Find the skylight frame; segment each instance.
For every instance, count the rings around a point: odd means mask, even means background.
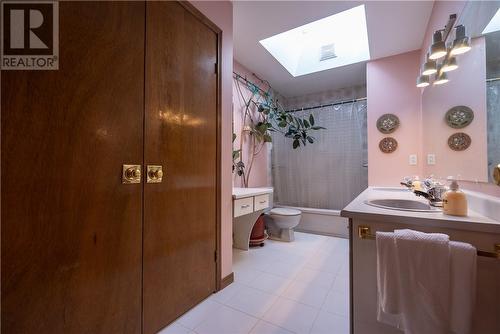
[[[486,34],[498,31],[500,30],[500,8],[498,8],[495,14],[489,22],[482,32],[483,35]]]
[[[366,18],[365,5],[360,5],[344,11],[289,30],[264,39],[258,42],[294,77],[305,75],[365,61],[370,60],[370,54]],[[321,61],[320,47],[334,43],[337,57]]]

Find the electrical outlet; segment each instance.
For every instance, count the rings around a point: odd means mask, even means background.
[[[409,156],[409,165],[417,165],[417,155],[415,154],[413,154]]]
[[[435,165],[436,163],[436,158],[435,154],[428,154],[427,157],[427,164],[430,165]]]

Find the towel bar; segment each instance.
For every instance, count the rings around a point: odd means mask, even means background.
[[[489,251],[477,250],[477,255],[479,256],[500,259],[500,244],[494,244],[494,251]],[[370,227],[366,226],[358,226],[358,237],[361,239],[366,239],[375,240],[376,238],[375,234],[371,233]]]

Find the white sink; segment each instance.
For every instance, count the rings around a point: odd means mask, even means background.
[[[430,205],[424,202],[415,200],[399,199],[376,199],[372,200],[367,200],[365,203],[372,206],[387,209],[404,211],[423,212],[437,212],[441,211],[441,210]]]

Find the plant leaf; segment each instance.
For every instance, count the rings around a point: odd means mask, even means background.
[[[314,126],[315,121],[314,118],[313,114],[310,114],[309,119],[309,123],[312,125],[310,126]]]
[[[295,139],[293,142],[293,149],[295,149],[300,146],[299,140]]]

